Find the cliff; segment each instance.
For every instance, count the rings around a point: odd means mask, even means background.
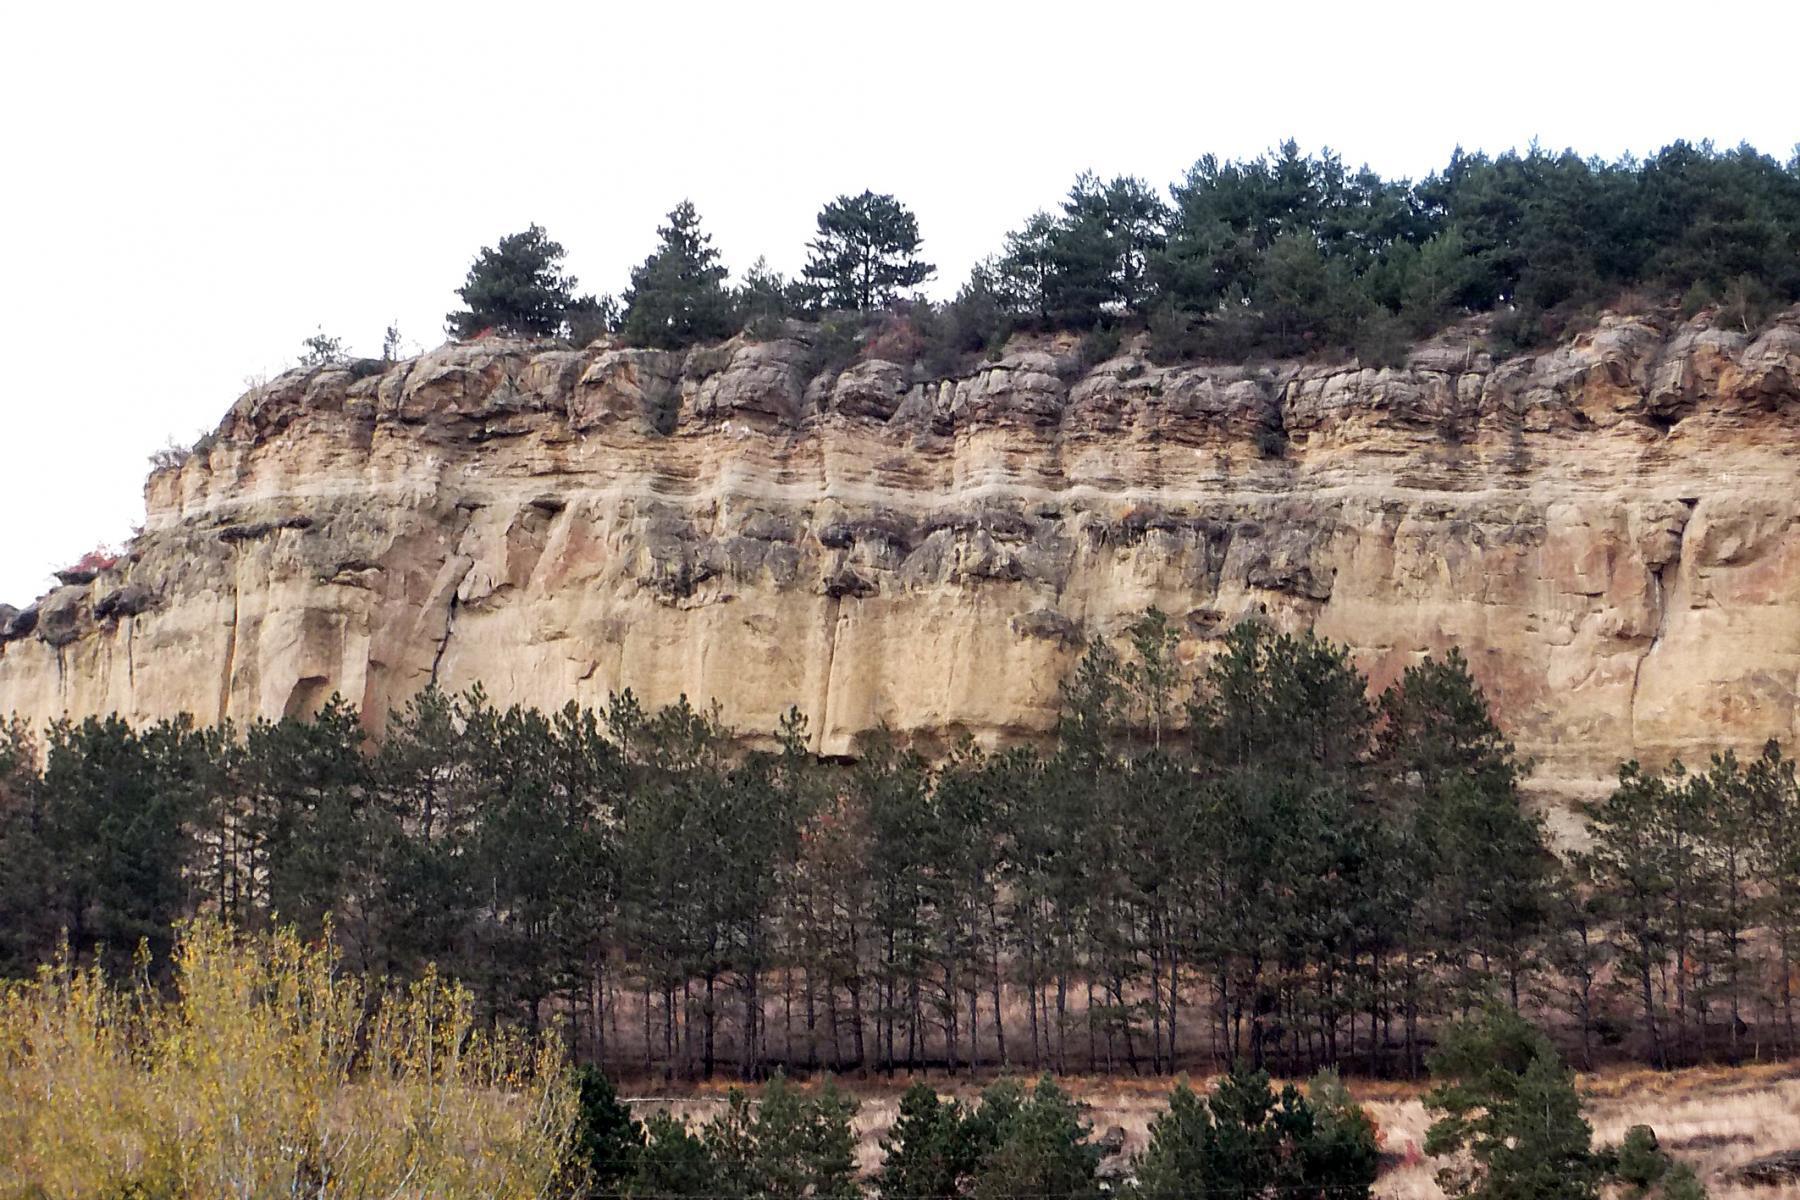
[[[1454,336],[1418,347],[1402,369],[1315,365],[1159,368],[1132,351],[1084,370],[1072,341],[1024,340],[960,378],[923,382],[879,359],[815,375],[806,332],[679,353],[497,341],[453,345],[409,362],[292,371],[241,397],[203,448],[148,480],[148,526],[113,568],[76,574],[20,615],[0,614],[0,707],[36,719],[114,711],[139,720],[190,710],[205,721],[300,713],[338,691],[378,718],[429,682],[552,707],[630,686],[647,702],[714,697],[739,727],[768,731],[789,704],[808,713],[820,752],[848,752],[857,733],[884,723],[906,734],[1004,739],[1050,728],[1061,676],[1089,634],[1113,634],[1153,603],[1178,617],[1189,657],[1248,612],[1348,643],[1379,686],[1426,653],[1460,645],[1545,790],[1591,789],[1626,756],[1656,760],[1795,735],[1800,660],[1800,459],[1800,312],[1753,338],[1698,322],[1615,315],[1565,346],[1500,362]]]

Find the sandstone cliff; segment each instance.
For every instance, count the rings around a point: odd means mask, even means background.
[[[205,448],[148,481],[148,527],[114,568],[68,580],[21,615],[0,614],[0,713],[247,718],[305,711],[336,690],[378,717],[429,682],[550,706],[631,686],[648,702],[715,697],[738,726],[767,731],[789,704],[808,712],[820,752],[840,753],[878,723],[921,736],[1019,737],[1051,726],[1059,679],[1085,636],[1112,633],[1152,603],[1181,618],[1188,656],[1251,611],[1348,643],[1379,685],[1426,653],[1461,645],[1545,789],[1592,788],[1625,756],[1656,760],[1796,734],[1800,661],[1800,497],[1800,313],[1753,338],[1701,323],[1614,316],[1568,345],[1499,363],[1453,336],[1418,348],[1404,369],[1309,365],[1158,368],[1133,352],[1084,371],[1071,342],[1024,342],[961,378],[923,382],[884,360],[815,375],[805,335],[677,353],[495,341],[453,345],[400,365],[292,371],[241,397]]]

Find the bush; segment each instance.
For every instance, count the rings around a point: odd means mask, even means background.
[[[331,944],[305,945],[290,931],[241,938],[210,922],[185,926],[176,950],[174,994],[156,990],[144,969],[125,985],[63,960],[0,992],[0,1196],[246,1196],[359,1194],[457,1197],[542,1195],[561,1170],[576,1105],[557,1053],[508,1036],[481,1031],[472,994],[431,974],[405,990],[379,995],[342,971]]]
[[[828,374],[840,372],[858,359],[862,346],[868,320],[860,313],[831,313],[823,316],[813,336],[811,345],[814,371]]]
[[[1115,326],[1098,326],[1084,335],[1079,345],[1078,356],[1082,371],[1088,371],[1118,355],[1122,343],[1121,331]]]
[[[892,313],[880,318],[861,346],[858,358],[864,361],[876,359],[909,366],[918,361],[926,349],[926,341],[910,314]]]
[[[1620,1146],[1608,1151],[1605,1156],[1613,1178],[1625,1185],[1626,1195],[1633,1198],[1654,1196],[1662,1200],[1703,1200],[1706,1192],[1690,1167],[1676,1162],[1661,1148],[1654,1129],[1646,1125],[1631,1126]]]
[[[299,358],[299,366],[310,368],[337,365],[346,361],[348,356],[341,339],[327,334],[321,327],[316,330],[315,334],[303,340],[303,351]]]
[[[1397,367],[1405,365],[1411,351],[1411,338],[1405,325],[1400,318],[1383,310],[1378,310],[1357,326],[1352,347],[1359,362],[1366,367]]]
[[[1191,360],[1199,356],[1203,342],[1197,323],[1187,315],[1169,306],[1163,306],[1154,311],[1148,319],[1148,350],[1151,360],[1160,365],[1170,365]]]
[[[152,473],[176,469],[185,464],[190,455],[190,450],[171,437],[166,445],[152,452],[149,458]]]

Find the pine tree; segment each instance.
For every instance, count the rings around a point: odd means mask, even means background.
[[[1747,989],[1751,982],[1749,938],[1760,914],[1754,892],[1753,864],[1763,831],[1753,783],[1733,752],[1713,755],[1709,770],[1692,781],[1694,810],[1701,824],[1698,872],[1703,880],[1696,921],[1705,936],[1700,955],[1706,974],[1699,999],[1703,1036],[1708,1008],[1715,998],[1725,1001],[1729,1023],[1729,1056],[1734,1063],[1741,1058],[1746,1027],[1743,1016]]]
[[[645,1122],[643,1148],[634,1155],[633,1169],[618,1191],[627,1200],[728,1200],[738,1194],[726,1191],[721,1178],[722,1173],[707,1141],[690,1128],[687,1122],[660,1110]]]
[[[1593,846],[1577,860],[1613,902],[1615,918],[1614,934],[1621,984],[1634,990],[1649,1043],[1651,1059],[1659,1066],[1666,1065],[1666,1052],[1657,985],[1672,954],[1671,899],[1676,883],[1665,834],[1671,804],[1666,783],[1659,777],[1645,774],[1635,761],[1620,767],[1618,784],[1605,800],[1586,807]]]
[[[993,1129],[993,1146],[975,1177],[971,1192],[975,1200],[1030,1200],[1042,1197],[1059,1197],[1065,1200],[1094,1200],[1102,1194],[1098,1174],[1101,1151],[1088,1140],[1090,1130],[1083,1117],[1083,1108],[1045,1075],[1027,1097],[995,1094],[991,1104],[985,1097],[979,1119]]]
[[[1776,961],[1768,966],[1777,980],[1772,1002],[1780,1006],[1786,1046],[1790,1053],[1796,1042],[1793,978],[1796,964],[1800,962],[1800,782],[1796,782],[1795,761],[1785,757],[1772,739],[1748,769],[1746,782],[1761,831],[1750,864],[1759,887],[1761,912],[1776,952]]]
[[[1246,1200],[1276,1200],[1292,1194],[1326,1200],[1367,1200],[1380,1161],[1374,1124],[1333,1075],[1320,1075],[1305,1096],[1290,1085],[1276,1096],[1265,1073],[1235,1069],[1222,1078],[1211,1096],[1202,1099],[1181,1082],[1170,1096],[1167,1110],[1151,1124],[1149,1145],[1136,1164],[1135,1195],[1147,1200],[1199,1200],[1214,1196],[1242,1197]]]
[[[777,1076],[764,1087],[759,1102],[753,1106],[746,1094],[735,1088],[729,1093],[726,1109],[705,1127],[704,1140],[718,1171],[721,1195],[770,1200],[853,1200],[857,1197],[855,1139],[851,1124],[858,1102],[829,1084],[816,1095],[806,1095]]]
[[[659,246],[631,275],[630,285],[624,294],[621,333],[631,344],[666,349],[683,349],[696,344],[726,338],[736,331],[731,298],[723,284],[727,274],[708,235],[701,231],[699,214],[692,203],[685,199],[667,214],[667,223],[658,227]]]
[[[645,1146],[645,1129],[618,1098],[612,1082],[596,1068],[584,1066],[576,1070],[577,1108],[569,1155],[583,1175],[583,1200],[598,1200],[619,1195],[624,1184],[637,1172]]]
[[[47,919],[46,903],[52,893],[51,862],[43,842],[36,742],[24,720],[13,717],[0,720],[0,979],[28,976],[53,953],[58,931],[53,919]]]
[[[877,1195],[884,1200],[918,1200],[922,1197],[952,1200],[965,1194],[971,1177],[980,1165],[983,1149],[981,1135],[959,1102],[942,1100],[928,1084],[915,1081],[902,1096],[897,1117],[880,1144],[884,1156],[876,1182]]]
[[[1430,881],[1419,896],[1429,951],[1458,966],[1450,987],[1463,1004],[1479,999],[1497,964],[1503,971],[1514,1008],[1518,1006],[1523,975],[1543,920],[1545,878],[1549,863],[1540,822],[1525,812],[1517,789],[1523,773],[1459,652],[1410,667],[1380,698],[1381,728],[1378,748],[1388,801],[1396,806],[1395,818],[1405,823]]]
[[[866,190],[858,196],[843,195],[826,205],[817,216],[817,235],[808,243],[809,257],[802,272],[823,307],[868,312],[890,305],[904,290],[916,287],[935,273],[935,267],[917,257],[921,244],[916,217],[892,196]]]
[[[1010,308],[1042,324],[1051,322],[1052,277],[1055,270],[1053,241],[1057,231],[1056,220],[1047,212],[1038,212],[1021,228],[1006,235],[1005,247],[999,259],[997,277],[1001,297]]]
[[[532,223],[525,231],[501,237],[496,246],[481,248],[458,292],[466,308],[446,315],[449,332],[457,338],[470,338],[490,328],[526,337],[549,337],[560,333],[574,298],[576,279],[563,273],[564,247],[549,238],[542,227]]]
[[[1425,1150],[1433,1156],[1467,1155],[1464,1160],[1439,1172],[1439,1180],[1448,1195],[1476,1200],[1593,1200],[1603,1176],[1603,1163],[1591,1148],[1591,1128],[1583,1117],[1572,1073],[1562,1064],[1549,1038],[1509,1009],[1497,1007],[1477,1020],[1452,1026],[1431,1062],[1432,1077],[1440,1081],[1425,1098],[1427,1108],[1441,1114],[1428,1131]]]

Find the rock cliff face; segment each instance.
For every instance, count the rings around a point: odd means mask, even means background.
[[[1306,365],[1158,368],[1133,352],[1084,370],[1071,343],[1023,342],[962,378],[923,382],[884,360],[815,375],[805,335],[676,353],[494,341],[454,345],[401,365],[292,371],[241,397],[206,448],[148,481],[149,525],[114,568],[68,580],[23,613],[0,612],[0,707],[36,719],[116,711],[136,720],[189,711],[206,720],[301,713],[340,691],[376,720],[429,682],[549,706],[630,686],[647,702],[714,697],[739,727],[768,731],[789,704],[807,712],[821,753],[849,752],[856,734],[882,724],[912,735],[1014,738],[1050,728],[1060,678],[1087,636],[1114,634],[1152,603],[1178,617],[1189,657],[1250,612],[1347,642],[1379,686],[1425,654],[1460,645],[1546,790],[1592,788],[1624,757],[1662,758],[1796,734],[1800,669],[1800,458],[1800,313],[1756,336],[1641,317],[1611,317],[1567,346],[1498,363],[1454,337],[1419,347],[1404,369]]]

